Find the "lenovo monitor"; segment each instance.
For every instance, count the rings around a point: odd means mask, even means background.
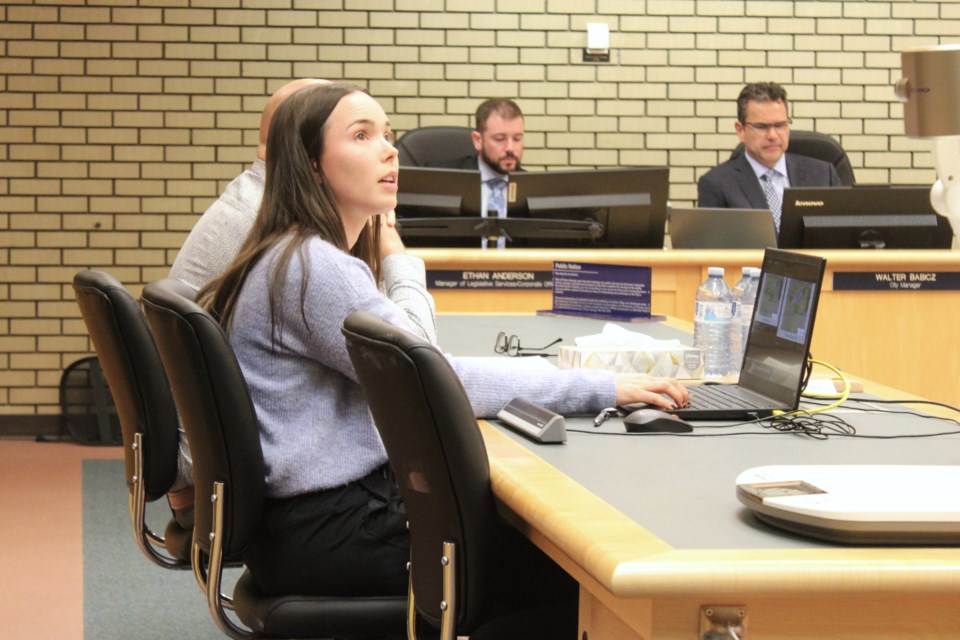
[[[949,221],[935,212],[930,202],[930,188],[925,186],[855,186],[851,187],[807,187],[785,188],[778,242],[779,248],[844,249],[868,248],[873,249],[950,249],[953,233]]]

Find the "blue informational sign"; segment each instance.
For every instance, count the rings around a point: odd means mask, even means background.
[[[620,319],[651,318],[651,267],[571,262],[554,262],[553,275],[553,313]]]
[[[940,290],[960,290],[960,272],[928,272],[906,271],[882,271],[878,272],[835,272],[833,278],[833,290],[896,290],[907,291]]]

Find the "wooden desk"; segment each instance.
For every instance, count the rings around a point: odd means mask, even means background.
[[[581,584],[580,612],[581,630],[590,640],[640,638],[647,640],[688,640],[699,638],[701,606],[742,606],[747,613],[748,638],[807,640],[839,639],[960,638],[960,548],[818,546],[773,548],[675,548],[537,456],[538,449],[518,444],[517,439],[486,423],[480,423],[491,460],[492,483],[498,499],[519,519],[519,527]],[[709,514],[705,523],[689,502],[677,501],[677,510],[689,509],[689,525],[710,530]],[[719,492],[729,498],[725,509],[738,509],[732,483]],[[868,392],[891,397],[898,395],[889,389],[866,382]],[[659,484],[637,486],[637,490],[668,491],[668,477]],[[643,443],[654,448],[663,439]],[[955,446],[955,438],[938,445]]]
[[[926,548],[697,549],[675,549],[528,451],[493,426],[481,424],[490,457],[494,491],[503,504],[522,519],[521,529],[581,584],[580,612],[581,628],[591,640],[623,639],[691,640],[699,637],[700,607],[710,605],[746,606],[749,638],[801,640],[923,638],[960,638],[960,549]],[[709,527],[709,523],[698,523],[691,513],[691,525]]]
[[[839,272],[915,271],[960,271],[960,251],[890,251],[816,251],[828,260],[812,348],[814,356],[853,373],[903,391],[960,406],[960,360],[956,351],[960,342],[960,291],[834,291],[833,274]],[[652,266],[652,313],[692,320],[695,292],[706,276],[707,266],[724,266],[728,282],[738,279],[741,266],[760,266],[763,251],[643,250],[608,250],[604,251],[536,250],[485,251],[469,249],[418,249],[410,252],[423,258],[430,270],[500,269],[550,271],[554,260],[609,263]],[[551,307],[550,291],[433,290],[439,312],[530,312]]]
[[[577,579],[581,587],[580,622],[588,640],[692,640],[699,637],[701,606],[746,606],[748,638],[804,640],[871,638],[960,638],[960,548],[862,547],[825,544],[767,528],[748,515],[735,497],[734,479],[745,469],[766,464],[957,464],[960,435],[931,439],[885,440],[831,439],[825,442],[789,435],[753,435],[720,438],[612,435],[623,427],[612,420],[599,428],[612,434],[597,436],[589,418],[568,418],[568,444],[540,446],[486,422],[480,423],[490,459],[492,487],[505,512],[525,534]],[[584,336],[600,322],[565,318],[514,315],[498,317],[449,314],[437,318],[442,346],[463,357],[490,355],[496,331],[503,330],[526,336]],[[903,417],[869,417],[857,420],[861,432],[956,431],[958,427]],[[674,320],[645,326],[656,339],[675,337],[674,330],[690,331],[689,323]],[[863,383],[868,393],[893,399],[904,395],[877,384]],[[953,417],[950,411],[934,407],[930,412]],[[574,433],[573,426],[585,428],[590,434]]]

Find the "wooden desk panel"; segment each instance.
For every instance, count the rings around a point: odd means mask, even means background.
[[[960,291],[835,291],[832,284],[834,272],[879,271],[960,271],[960,253],[949,251],[824,251],[814,252],[827,258],[827,267],[812,347],[813,356],[853,373],[911,393],[960,406],[960,356]],[[737,281],[742,266],[760,266],[763,251],[647,250],[619,250],[597,251],[550,250],[485,251],[477,250],[419,249],[410,252],[424,258],[428,269],[460,270],[483,269],[551,270],[554,260],[652,266],[652,313],[692,321],[695,294],[709,266],[724,266],[728,282]],[[530,312],[551,307],[550,291],[461,291],[433,290],[439,312]]]

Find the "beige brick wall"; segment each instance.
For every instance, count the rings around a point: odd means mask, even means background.
[[[0,414],[58,413],[56,382],[60,369],[90,350],[68,282],[78,269],[108,269],[137,293],[145,282],[163,276],[197,215],[253,157],[259,113],[268,93],[290,78],[309,76],[345,79],[368,87],[390,114],[398,133],[421,125],[470,123],[476,103],[493,95],[515,96],[528,116],[529,145],[525,159],[529,168],[658,163],[672,165],[671,199],[688,203],[696,198],[695,180],[735,146],[733,100],[745,81],[776,80],[789,87],[797,127],[833,134],[846,146],[860,182],[930,183],[934,176],[926,142],[905,139],[890,85],[899,75],[899,50],[912,46],[960,41],[960,10],[954,2],[869,1],[701,0],[85,0],[3,0],[0,4]],[[613,56],[610,64],[582,64],[586,22],[609,24]]]

